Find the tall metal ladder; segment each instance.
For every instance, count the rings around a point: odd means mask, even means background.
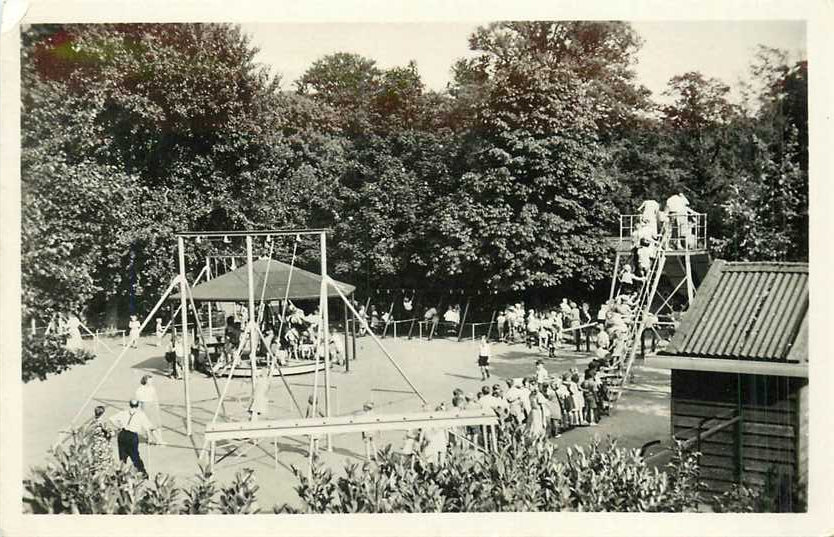
[[[651,313],[650,309],[662,275],[666,260],[666,252],[671,235],[672,228],[671,223],[667,221],[663,225],[661,232],[661,237],[657,245],[657,252],[648,272],[644,278],[633,313],[620,362],[613,364],[618,370],[610,379],[613,403],[619,400],[629,379],[636,354],[641,342],[642,335]]]

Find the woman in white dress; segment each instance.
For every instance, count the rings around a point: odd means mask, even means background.
[[[67,332],[66,348],[70,350],[75,350],[80,349],[83,345],[80,329],[81,322],[75,315],[71,315],[68,319],[66,326]]]
[[[129,333],[130,343],[131,347],[136,348],[138,339],[141,335],[140,332],[141,324],[138,320],[136,315],[130,315],[130,321],[128,326],[130,330]]]
[[[155,436],[157,443],[162,444],[161,423],[161,419],[159,403],[157,393],[152,383],[152,376],[145,374],[140,380],[140,385],[135,392],[134,399],[139,402],[139,408],[143,411],[150,421],[153,426],[150,433]]]

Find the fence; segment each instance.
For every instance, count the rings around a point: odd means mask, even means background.
[[[670,238],[670,245],[680,247],[685,250],[707,250],[707,213],[691,213],[687,215],[671,215],[672,228]],[[620,216],[619,231],[619,239],[621,243],[630,241],[640,226],[641,214],[624,214]]]

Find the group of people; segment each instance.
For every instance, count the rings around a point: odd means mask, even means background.
[[[260,328],[263,338],[258,337],[258,343],[255,352],[255,358],[265,366],[270,360],[270,355],[274,357],[277,365],[281,366],[289,364],[289,360],[311,360],[324,357],[324,342],[321,336],[321,317],[318,308],[311,314],[307,315],[301,307],[290,304],[287,308],[283,323],[275,324],[275,318],[261,324]],[[222,341],[216,342],[213,335],[205,336],[206,344],[217,344],[219,351],[211,361],[199,342],[190,333],[185,347],[190,350],[190,367],[198,369],[210,375],[233,363],[235,354],[239,349],[242,356],[251,355],[251,346],[247,331],[243,328],[247,321],[231,315],[227,318]],[[183,365],[182,347],[175,327],[169,337],[165,357],[171,368],[170,376],[180,379]],[[339,365],[344,364],[344,345],[336,333],[330,332],[328,340],[328,347],[331,363]]]
[[[697,220],[697,214],[689,205],[689,201],[682,192],[669,196],[663,209],[658,201],[652,200],[643,201],[638,208],[637,222],[632,225],[632,257],[634,261],[634,268],[630,263],[626,263],[620,276],[621,283],[628,285],[636,281],[643,281],[648,274],[661,246],[662,232],[663,226],[668,224],[671,228],[669,232],[668,243],[662,246],[672,249],[685,249],[697,247]]]
[[[506,379],[504,383],[483,386],[478,393],[465,393],[459,387],[453,391],[451,407],[461,409],[481,409],[494,411],[502,421],[521,427],[528,434],[534,437],[556,438],[566,431],[576,427],[595,426],[604,415],[608,415],[610,406],[609,387],[607,380],[608,360],[594,357],[583,371],[573,368],[558,374],[550,374],[541,360],[537,360],[534,373],[528,377]],[[468,427],[462,432],[470,442],[486,444],[486,440],[480,436],[479,427]]]
[[[109,471],[114,463],[112,442],[115,436],[119,461],[124,464],[129,458],[134,466],[146,479],[148,475],[145,464],[141,457],[139,449],[140,437],[145,436],[149,444],[164,444],[161,429],[161,421],[158,398],[150,375],[143,375],[140,380],[140,384],[127,408],[106,419],[104,406],[95,406],[93,419],[89,426],[88,430],[93,458],[93,472]]]
[[[558,307],[544,309],[537,311],[532,308],[526,310],[522,303],[512,304],[499,311],[496,317],[498,339],[502,342],[514,343],[522,341],[530,348],[538,347],[541,352],[547,352],[550,357],[555,356],[557,350],[567,337],[568,341],[573,340],[577,351],[581,351],[581,341],[583,336],[588,336],[588,330],[592,324],[592,316],[589,304],[585,301],[579,307],[576,302],[563,298]]]

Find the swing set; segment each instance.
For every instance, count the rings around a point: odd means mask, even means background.
[[[140,326],[140,334],[168,298],[178,298],[183,336],[189,335],[188,306],[194,315],[196,339],[208,351],[195,301],[195,291],[201,277],[210,273],[210,262],[206,263],[194,284],[190,285],[186,278],[185,239],[223,237],[225,243],[233,236],[245,237],[247,263],[245,268],[248,300],[248,320],[234,352],[222,391],[211,363],[211,374],[218,400],[211,422],[206,425],[200,458],[208,454],[211,469],[215,465],[218,440],[236,442],[232,450],[238,450],[243,442],[258,446],[258,439],[268,437],[274,440],[276,463],[278,455],[277,439],[282,436],[327,434],[327,449],[332,450],[331,434],[385,430],[404,430],[416,427],[452,427],[476,425],[495,428],[498,418],[491,412],[474,411],[421,413],[402,415],[378,415],[365,419],[333,416],[331,405],[331,365],[328,300],[331,290],[335,292],[353,316],[368,333],[420,401],[424,409],[428,402],[384,346],[378,336],[368,329],[367,322],[357,311],[346,295],[353,288],[334,280],[327,275],[326,229],[292,229],[264,231],[177,232],[179,271]],[[289,384],[259,324],[265,308],[270,258],[267,262],[267,271],[261,290],[261,310],[257,313],[253,253],[253,237],[296,236],[296,242],[284,292],[279,334],[282,330],[289,302],[289,291],[293,273],[299,270],[294,265],[297,246],[301,236],[319,236],[321,273],[318,279],[320,320],[317,346],[322,352],[316,352],[312,400],[313,418],[306,418]],[[252,395],[249,420],[218,421],[221,412],[228,418],[224,404],[234,372],[242,361],[247,344],[249,351],[249,365]],[[299,417],[291,420],[259,420],[259,408],[265,404],[272,378],[276,369]],[[193,435],[192,420],[189,348],[188,336],[180,339],[183,361],[185,413],[185,429],[188,436]],[[86,399],[70,424],[75,424],[96,394],[127,353],[137,336],[133,336]],[[324,376],[324,415],[318,418],[319,365],[323,361]],[[258,370],[256,352],[261,342],[266,349],[267,365],[262,372]],[[310,466],[313,458],[313,436],[310,436]],[[216,279],[203,284],[204,288],[216,283]],[[175,297],[170,295],[178,286],[180,290]],[[210,352],[205,354],[211,362]]]

